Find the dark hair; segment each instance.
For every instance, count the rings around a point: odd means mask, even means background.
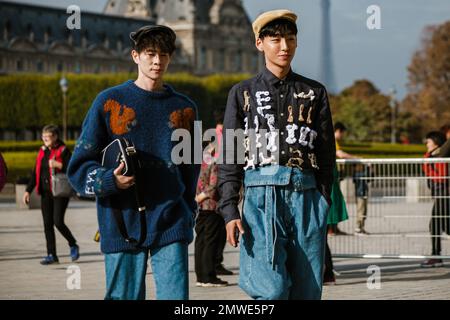
[[[440,129],[441,132],[445,134],[449,131],[450,131],[450,124],[445,124],[447,125],[443,125]]]
[[[60,132],[58,126],[51,124],[43,127],[42,132],[48,132],[59,137],[60,137]]]
[[[173,36],[162,30],[153,30],[153,31],[145,33],[137,37],[136,41],[132,41],[132,48],[139,53],[143,52],[144,50],[151,49],[155,49],[159,50],[163,53],[167,53],[170,55],[172,55],[176,48],[175,44],[175,40]]]
[[[225,108],[221,107],[222,108],[216,109],[214,110],[213,115],[215,123],[216,124],[223,124],[225,111]]]
[[[259,38],[262,39],[269,36],[271,37],[280,36],[285,37],[288,35],[297,35],[298,31],[296,23],[286,19],[280,18],[272,21],[267,24],[263,27],[259,33]]]
[[[446,139],[446,137],[444,133],[439,131],[432,131],[426,134],[426,139],[429,139],[433,141],[437,146],[441,146],[445,143]]]
[[[337,122],[335,123],[334,124],[334,131],[340,130],[342,132],[346,131],[347,129],[345,125],[341,122]]]

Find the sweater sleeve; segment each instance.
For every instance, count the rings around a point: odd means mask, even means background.
[[[70,182],[73,187],[80,195],[88,197],[96,196],[99,197],[107,197],[118,193],[119,191],[115,183],[115,178],[113,173],[114,169],[106,169],[101,166],[101,152],[107,144],[109,140],[109,136],[103,111],[103,105],[101,96],[97,96],[92,105],[83,123],[81,134],[77,142],[72,156],[67,169],[67,174]]]
[[[197,146],[201,146],[201,128],[196,120],[198,120],[198,115],[196,106],[194,104],[193,108],[195,113],[194,119],[190,125],[191,145],[191,159],[190,163],[183,163],[179,165],[179,167],[185,189],[183,196],[184,199],[188,205],[192,212],[196,213],[198,208],[197,203],[195,200],[197,186],[200,169],[201,165],[196,163],[195,154],[199,151],[194,149]],[[200,139],[196,143],[195,139]],[[201,155],[201,149],[200,152]]]

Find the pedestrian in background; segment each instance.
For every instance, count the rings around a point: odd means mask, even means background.
[[[41,197],[41,204],[47,248],[47,256],[40,262],[43,266],[59,262],[56,250],[56,244],[54,226],[59,231],[68,242],[70,249],[70,255],[73,262],[79,259],[79,248],[74,237],[69,229],[64,222],[64,217],[69,201],[69,197],[54,197],[52,193],[52,170],[65,173],[71,156],[71,152],[59,137],[60,136],[58,127],[54,125],[46,125],[42,131],[42,138],[44,145],[40,148],[32,174],[30,181],[23,196],[23,201],[27,206],[30,200],[30,196],[34,189]]]
[[[214,114],[216,122],[216,135],[217,139],[216,143],[210,143],[205,149],[202,162],[200,175],[197,186],[196,198],[199,208],[199,213],[196,221],[195,232],[196,230],[195,251],[195,270],[197,278],[197,286],[206,287],[218,287],[227,286],[228,282],[217,277],[219,271],[224,271],[217,268],[225,269],[221,263],[226,240],[226,232],[224,220],[216,211],[217,207],[217,202],[219,198],[217,186],[217,174],[218,170],[217,161],[220,152],[223,123],[224,109],[216,111]]]
[[[357,226],[355,229],[355,235],[369,235],[365,228],[365,223],[367,216],[368,205],[369,187],[369,179],[371,175],[370,166],[362,164],[356,164],[353,176],[353,182],[355,186],[355,193],[357,208]]]
[[[427,163],[423,165],[423,171],[428,178],[427,183],[434,201],[432,212],[432,217],[429,226],[432,242],[432,256],[441,256],[441,236],[442,232],[450,233],[450,198],[448,172],[448,163]],[[439,157],[441,150],[441,146],[445,143],[446,137],[442,132],[436,131],[431,131],[426,136],[426,143],[427,151],[423,157],[428,158]],[[424,261],[421,266],[425,268],[434,267],[440,267],[444,265],[442,259],[436,258],[432,258]]]

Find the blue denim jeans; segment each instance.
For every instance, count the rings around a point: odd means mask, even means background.
[[[322,276],[324,260],[327,213],[329,205],[316,187],[316,181],[313,172],[300,170],[296,168],[280,166],[271,166],[246,171],[244,183],[245,187],[245,194],[242,219],[244,230],[240,245],[240,271],[239,286],[254,299],[272,300],[297,299],[320,299],[322,292]]]
[[[150,252],[153,275],[156,287],[156,299],[161,300],[188,300],[188,243],[175,242],[166,246],[148,250],[148,249],[131,252],[125,252],[105,254],[106,292],[105,299],[110,300],[145,300],[146,293],[145,280],[148,258]]]

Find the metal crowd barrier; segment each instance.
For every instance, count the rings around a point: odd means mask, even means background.
[[[433,258],[450,259],[450,234],[449,183],[450,158],[419,158],[417,159],[363,159],[337,160],[337,165],[340,181],[340,187],[346,202],[346,207],[348,211],[348,220],[338,224],[338,228],[347,234],[328,236],[328,242],[334,257],[371,258],[407,258],[418,259]],[[367,213],[364,223],[364,228],[369,234],[355,233],[358,223],[358,204],[360,208],[360,216],[362,216],[364,204],[366,197]],[[441,239],[441,255],[432,254],[432,239],[436,240]],[[424,171],[424,167],[440,170],[442,176],[427,176]],[[431,235],[430,230],[432,225],[445,228],[446,232]],[[431,183],[442,183],[436,191],[432,195],[429,187]],[[431,220],[434,205],[435,215]],[[368,187],[365,194],[363,186]]]

